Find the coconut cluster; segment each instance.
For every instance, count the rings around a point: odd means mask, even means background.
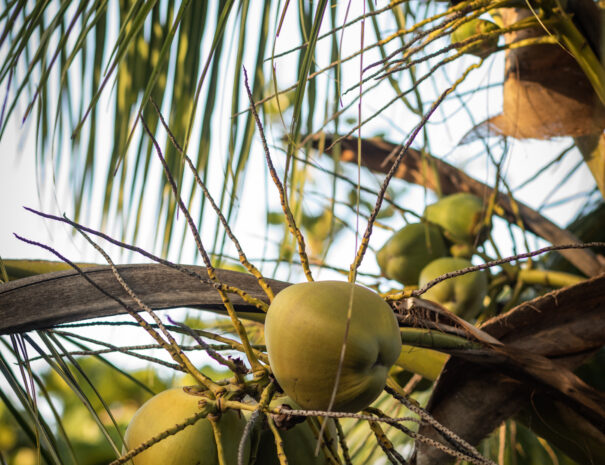
[[[409,224],[392,236],[377,253],[376,258],[383,275],[405,285],[422,287],[434,279],[444,274],[472,266],[470,259],[477,247],[483,243],[489,234],[490,226],[485,217],[485,208],[481,199],[470,193],[458,193],[443,198],[426,207],[421,223]],[[446,280],[432,287],[422,297],[437,302],[464,319],[472,319],[480,312],[487,290],[488,282],[485,272],[474,272]]]
[[[359,285],[336,281],[319,281],[292,285],[276,295],[268,310],[265,323],[265,337],[271,370],[285,396],[274,398],[269,407],[276,408],[286,405],[293,409],[324,410],[356,412],[370,405],[384,389],[388,372],[400,354],[401,342],[397,320],[390,306],[375,292]],[[220,437],[225,464],[232,465],[238,464],[238,453],[250,411],[229,409],[217,413],[210,410],[209,405],[218,406],[213,394],[199,387],[169,389],[154,396],[137,411],[125,434],[125,451],[138,448],[155,439],[163,438],[133,457],[131,465],[219,465],[216,428]],[[286,415],[286,422],[274,416],[275,425],[280,429],[281,445],[291,465],[328,465],[331,446],[337,444],[336,428],[332,420],[297,417]],[[274,435],[264,420],[256,424],[241,446],[245,465],[276,465],[280,464]],[[326,422],[323,437],[327,448],[315,455],[315,449],[322,420]],[[346,340],[346,351],[341,351]]]
[[[360,285],[337,281],[321,281],[291,285],[277,294],[270,305],[265,320],[265,340],[272,374],[287,397],[275,398],[269,406],[273,408],[288,404],[291,408],[324,411],[357,412],[369,406],[384,389],[388,373],[401,354],[401,338],[397,321],[392,309],[377,293]],[[156,394],[137,411],[125,434],[125,451],[134,449],[153,439],[163,438],[133,457],[131,465],[185,464],[219,464],[216,436],[220,437],[225,463],[230,465],[238,463],[238,452],[250,414],[249,410],[204,411],[214,402],[213,395],[200,388],[175,388]],[[408,225],[393,236],[376,255],[384,275],[407,285],[423,285],[442,274],[470,266],[471,253],[488,235],[482,201],[471,194],[455,194],[426,207],[422,222]],[[473,318],[480,309],[487,289],[487,276],[481,272],[464,275],[445,281],[431,288],[423,297],[439,302],[453,312],[465,318]],[[275,418],[275,424],[284,429],[280,434],[284,451],[290,463],[296,465],[322,465],[330,463],[325,451],[314,454],[320,420],[295,418],[300,421],[287,421],[283,425]],[[265,420],[257,423],[241,445],[245,464],[279,464],[274,436]],[[325,430],[326,437],[335,443],[334,425],[328,420]],[[196,415],[201,418],[191,421]]]
[[[370,405],[384,389],[388,372],[400,354],[401,342],[397,320],[390,306],[375,292],[359,285],[337,281],[322,281],[291,285],[276,295],[268,310],[265,323],[265,338],[272,373],[287,397],[274,398],[269,407],[278,408],[285,404],[294,409],[323,410],[356,412]],[[227,410],[216,413],[209,410],[208,405],[218,405],[212,394],[200,388],[177,388],[165,391],[153,397],[136,412],[125,434],[125,451],[139,448],[155,438],[164,437],[132,458],[131,465],[219,465],[215,428],[218,429],[226,465],[237,465],[240,444],[250,414],[248,410]],[[333,420],[295,417],[296,421],[281,422],[279,416],[273,420],[280,431],[281,443],[290,465],[328,465],[331,445],[338,444]],[[243,442],[244,463],[248,465],[276,465],[280,463],[273,433],[262,420]],[[320,421],[326,421],[323,437],[327,448],[315,454]],[[185,422],[190,424],[178,430]]]

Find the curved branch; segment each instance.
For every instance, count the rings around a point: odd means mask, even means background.
[[[19,332],[50,327],[62,323],[125,313],[123,307],[96,289],[74,270],[68,270],[39,275],[0,284],[0,334]],[[192,307],[224,313],[224,306],[219,294],[212,284],[204,284],[197,279],[162,265],[154,264],[121,265],[117,267],[123,278],[140,298],[154,310],[181,307]],[[109,266],[93,266],[84,270],[95,283],[110,294],[118,297],[129,305],[136,306],[116,280]],[[216,270],[222,283],[239,288],[255,298],[269,302],[254,276],[244,273],[226,270]],[[234,294],[231,299],[238,314],[249,319],[264,319],[264,313]],[[268,280],[271,287],[278,292],[290,283],[273,280]],[[205,268],[200,266],[185,266],[203,277],[206,273]]]

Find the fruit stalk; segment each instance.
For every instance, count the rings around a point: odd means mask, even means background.
[[[276,447],[277,455],[280,465],[288,465],[288,461],[284,450],[284,446],[283,441],[277,428],[272,418],[269,415],[268,420],[268,424],[271,431],[274,437]]]
[[[428,329],[414,328],[400,328],[401,339],[402,343],[412,346],[426,348],[446,352],[450,350],[479,350],[484,348],[483,345],[458,336]]]
[[[542,285],[555,288],[571,286],[579,283],[585,280],[584,278],[573,274],[557,271],[533,269],[521,269],[518,274],[518,279],[526,284],[535,285]]]
[[[217,450],[217,454],[218,460],[219,465],[226,465],[225,453],[224,452],[223,443],[220,430],[217,423],[217,418],[213,415],[208,415],[208,419],[210,422],[213,432]]]

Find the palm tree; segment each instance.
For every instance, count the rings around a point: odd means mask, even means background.
[[[0,138],[11,137],[9,122],[16,118],[34,122],[40,182],[70,196],[42,196],[40,208],[29,210],[52,224],[67,224],[86,256],[68,258],[57,248],[34,241],[32,231],[17,231],[20,240],[54,253],[58,261],[3,260],[0,288],[0,368],[2,375],[0,429],[19,432],[0,449],[0,463],[24,463],[23,451],[39,453],[43,463],[122,463],[123,431],[133,411],[121,407],[167,388],[165,379],[151,383],[105,354],[120,351],[125,359],[141,358],[139,346],[110,343],[100,331],[83,336],[79,320],[94,318],[91,325],[119,328],[123,335],[148,333],[163,354],[144,359],[207,389],[207,404],[245,411],[243,391],[258,403],[274,390],[263,335],[264,313],[277,292],[305,279],[348,278],[379,291],[397,315],[403,350],[390,371],[385,390],[371,407],[337,422],[317,459],[329,463],[448,463],[601,463],[605,458],[605,411],[603,407],[604,283],[601,250],[603,238],[605,79],[601,62],[601,5],[590,0],[568,2],[469,1],[459,2],[338,2],[162,1],[26,2],[2,1],[0,82],[7,88],[0,115]],[[425,234],[410,249],[398,239],[382,247],[398,229],[422,221],[445,236],[442,254],[473,258],[462,273],[489,281],[474,315],[460,314],[434,291],[461,281],[457,270],[441,270],[443,284],[417,277],[424,265],[408,255],[428,246]],[[252,458],[268,451],[284,464],[278,441],[283,414],[227,443],[222,455],[237,462],[237,447],[252,437]],[[184,323],[161,322],[154,310],[178,307],[209,310],[224,316],[214,321],[195,312]],[[424,207],[463,192],[481,205],[467,222],[465,208],[431,207],[437,217]],[[86,417],[97,437],[87,442],[73,431],[73,422]],[[122,400],[103,379],[126,378],[132,391]],[[398,262],[419,270],[403,287],[395,270]],[[198,369],[194,357],[198,350],[205,350],[218,368]],[[288,432],[281,432],[287,457],[314,456],[310,449],[288,449]],[[314,444],[322,425],[311,414],[306,433]],[[209,414],[208,430],[220,439],[219,419]],[[474,230],[462,241],[449,221]],[[414,414],[416,427],[396,419]],[[245,358],[222,357],[222,349]],[[118,321],[106,318],[121,313],[130,314]],[[126,263],[117,266],[106,250]]]

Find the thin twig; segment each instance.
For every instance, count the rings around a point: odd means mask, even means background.
[[[274,437],[274,441],[276,446],[276,452],[280,465],[288,465],[287,457],[285,453],[283,440],[274,422],[273,418],[268,417],[267,421],[270,429]]]
[[[164,361],[160,359],[135,352],[133,350],[159,349],[164,348],[159,344],[125,347],[119,347],[100,341],[92,340],[94,343],[106,346],[106,349],[92,350],[66,351],[64,355],[71,356],[95,356],[110,353],[120,353],[140,359],[149,362],[161,365],[176,371],[188,373],[181,365]],[[72,339],[76,339],[79,335],[64,332],[49,330],[45,331],[56,334],[64,338],[70,342],[75,343]],[[193,347],[181,346],[182,350],[197,350]],[[31,358],[32,362],[46,357],[42,356]],[[48,357],[57,357],[52,354],[47,354]],[[78,337],[84,340],[89,338]]]
[[[259,402],[255,409],[252,413],[245,427],[241,438],[240,439],[238,450],[238,465],[245,465],[244,461],[245,461],[244,453],[247,440],[251,434],[255,424],[262,419],[265,410],[268,406],[275,392],[275,384],[272,379],[267,386],[262,391]]]
[[[179,264],[171,262],[148,252],[141,248],[123,242],[115,239],[99,231],[84,226],[65,217],[61,217],[41,212],[25,206],[24,209],[39,216],[68,224],[80,230],[99,237],[109,242],[122,248],[136,252],[149,259],[197,279],[202,283],[216,287],[216,283],[202,276],[198,273]],[[235,287],[222,283],[219,286],[226,292],[239,295],[243,300],[253,305],[261,311],[266,311],[267,305],[260,300],[251,296],[244,291]]]
[[[93,326],[140,326],[136,323],[127,321],[90,321],[89,322],[85,322],[57,325],[55,329]],[[232,349],[241,352],[245,352],[242,344],[235,340],[206,331],[197,329],[191,329],[197,334],[203,337],[217,341],[229,345]],[[256,354],[264,363],[268,363],[268,358],[264,352],[266,349],[266,345],[252,345],[253,348]],[[176,326],[170,325],[163,325],[172,331],[186,334],[183,330]],[[150,324],[151,327],[156,327],[158,325]]]
[[[449,429],[440,423],[424,409],[404,396],[399,395],[397,392],[388,386],[385,386],[385,391],[408,408],[411,411],[419,415],[421,419],[432,426],[441,433],[449,440],[459,446],[462,446],[469,454],[478,459],[483,460],[487,463],[491,463],[483,458],[478,450],[465,440]]]
[[[245,329],[237,316],[233,305],[224,290],[207,253],[204,247],[198,230],[191,216],[179,194],[178,188],[157,141],[151,132],[143,117],[140,117],[143,127],[153,143],[156,153],[162,164],[166,176],[171,186],[174,195],[181,211],[185,217],[197,247],[206,267],[208,275],[214,286],[217,290],[225,307],[235,329],[243,344],[245,353],[254,371],[266,371],[266,369],[259,361],[251,347]]]
[[[274,297],[274,292],[264,278],[262,274],[247,258],[239,242],[221,211],[208,190],[205,184],[200,177],[198,172],[190,158],[184,151],[174,136],[154,100],[151,97],[150,100],[159,117],[160,121],[167,132],[169,138],[173,145],[177,150],[185,159],[197,183],[200,187],[217,215],[228,236],[236,248],[241,263],[252,275],[256,277],[259,284],[271,302]]]
[[[308,281],[313,281],[312,274],[309,265],[309,260],[306,251],[304,238],[298,227],[290,209],[284,188],[278,176],[273,164],[265,136],[263,127],[255,107],[253,97],[249,85],[247,72],[244,67],[245,85],[250,103],[250,108],[255,119],[265,154],[266,162],[271,176],[278,190],[282,208],[286,217],[287,223],[290,231],[297,240],[298,250],[303,270]]]
[[[243,384],[242,375],[246,374],[247,370],[244,366],[239,366],[232,360],[227,359],[217,352],[209,345],[202,340],[193,330],[183,323],[177,322],[168,317],[168,320],[175,325],[181,328],[187,334],[195,340],[207,353],[211,357],[218,363],[225,366],[235,374]]]
[[[414,390],[418,384],[422,381],[423,377],[422,375],[415,373],[409,380],[403,388],[402,392],[406,395],[411,395]]]
[[[103,289],[88,276],[79,266],[72,262],[50,246],[31,240],[22,237],[15,233],[16,238],[31,245],[35,245],[49,251],[55,255],[61,260],[69,265],[81,275],[90,284],[106,296],[117,302],[120,305],[131,315],[136,319],[139,325],[144,327],[149,333],[165,350],[169,345],[161,337],[145,320],[140,317],[136,311],[118,297],[117,297]],[[183,365],[182,369],[186,369]]]
[[[386,435],[384,431],[378,422],[374,421],[369,421],[369,426],[372,431],[373,432],[378,444],[389,459],[393,465],[408,465],[407,461],[405,460],[403,456],[396,451],[392,443]]]
[[[245,455],[246,446],[252,432],[259,419],[261,419],[262,412],[260,409],[252,412],[245,426],[241,437],[239,442],[238,449],[238,465],[246,465],[245,460],[246,460]]]
[[[411,430],[400,423],[403,422],[421,422],[419,419],[411,417],[378,417],[370,415],[341,412],[331,412],[315,410],[277,410],[271,409],[270,413],[286,413],[297,416],[319,416],[333,418],[354,418],[360,420],[383,422],[389,424],[398,429],[413,439],[428,444],[441,450],[457,458],[468,461],[477,465],[496,465],[495,463],[484,458],[479,459],[473,456],[454,450],[439,442]],[[241,408],[249,410],[254,408],[236,401],[229,401],[224,403],[233,408]]]
[[[394,0],[382,8],[369,13],[365,13],[337,27],[333,28],[317,38],[317,42],[332,35],[339,31],[351,26],[356,23],[367,18],[378,15],[384,12],[391,10],[396,6],[409,0]],[[308,46],[308,42],[304,42],[303,44],[289,49],[277,54],[276,54],[264,61],[273,60],[305,48]]]
[[[423,82],[434,74],[438,69],[459,58],[463,53],[459,52],[452,56],[445,58],[431,68],[421,77],[415,81],[413,86],[401,92],[385,103],[369,117],[364,120],[353,127],[346,133],[335,138],[325,151],[331,150],[339,141],[353,135],[358,128],[367,124],[379,115],[385,110],[392,106],[395,102],[409,93],[415,91]],[[401,70],[408,69],[433,57],[444,53],[444,49],[450,49],[447,46],[440,50],[416,60],[409,61]],[[471,66],[472,69],[480,67],[481,62]],[[460,79],[454,84],[454,88],[461,82]],[[446,90],[446,95],[442,98],[445,99],[450,93]],[[398,154],[398,147],[394,150]]]
[[[222,433],[220,428],[218,424],[218,418],[212,414],[207,417],[211,425],[214,437],[214,441],[216,445],[217,456],[218,460],[218,465],[227,465],[225,457],[225,449],[222,438]]]
[[[341,424],[338,419],[334,418],[334,423],[336,426],[339,444],[342,452],[344,461],[345,461],[345,465],[352,465],[351,457],[348,446],[346,440],[346,436],[343,429]]]
[[[491,460],[483,458],[479,459],[459,451],[453,449],[440,442],[428,437],[422,435],[416,432],[412,431],[397,423],[393,423],[392,426],[417,441],[425,443],[458,459],[469,462],[475,465],[498,465]]]
[[[312,417],[314,416],[340,419],[341,418],[349,418],[361,420],[374,421],[382,421],[390,424],[394,423],[407,422],[419,423],[421,422],[418,418],[412,417],[400,417],[379,419],[373,416],[360,413],[340,412],[331,412],[320,410],[303,410],[274,408],[267,408],[264,412],[274,414],[286,414],[296,416]],[[237,401],[227,400],[223,402],[224,407],[239,410],[254,411],[258,406]]]

